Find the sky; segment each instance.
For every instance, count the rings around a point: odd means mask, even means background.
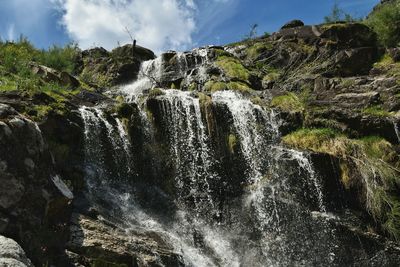
[[[0,0],[0,36],[2,40],[16,40],[22,34],[27,37],[37,47],[45,49],[53,45],[64,45],[70,42],[77,42],[82,49],[99,46],[109,49],[131,42],[128,32],[137,40],[137,44],[151,49],[157,53],[168,50],[176,50],[181,51],[205,45],[220,45],[242,40],[249,33],[252,25],[257,24],[257,34],[276,32],[286,22],[295,19],[300,19],[307,24],[317,24],[322,22],[324,17],[329,14],[336,1],[341,9],[355,17],[363,17],[369,13],[379,0]]]

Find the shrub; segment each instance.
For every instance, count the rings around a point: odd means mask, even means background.
[[[378,39],[381,43],[383,45],[387,47],[393,47],[399,45],[400,39],[400,0],[395,0],[379,6],[372,12],[366,20],[365,23],[375,31],[378,35]]]
[[[60,71],[65,71],[72,74],[75,70],[75,62],[79,52],[79,49],[76,43],[72,43],[62,47],[54,45],[47,50],[42,50],[38,60],[40,64],[53,68]]]
[[[19,40],[15,42],[10,42],[0,43],[0,63],[4,68],[7,72],[24,76],[30,76],[30,70],[28,64],[31,61],[37,59],[38,55],[39,55],[39,51],[35,49],[31,43],[25,37],[21,36]]]
[[[359,19],[354,18],[349,14],[345,12],[344,11],[344,10],[340,8],[337,2],[336,1],[332,8],[331,13],[327,16],[324,17],[324,22],[327,23],[335,23],[340,21],[353,22],[359,20]]]

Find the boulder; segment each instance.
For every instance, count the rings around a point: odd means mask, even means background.
[[[324,25],[319,26],[319,30],[321,33],[320,38],[322,39],[322,43],[327,42],[336,44],[338,48],[348,48],[371,47],[376,47],[377,43],[377,36],[370,28],[363,24],[359,23],[337,23]]]
[[[101,47],[94,48],[87,50],[81,52],[81,78],[87,83],[95,87],[106,87],[126,83],[135,79],[139,71],[141,63],[155,58],[154,54],[151,50],[138,46],[132,47],[134,46],[128,44],[128,45],[121,46],[114,49],[110,52]]]
[[[62,71],[61,72],[51,68],[41,65],[32,62],[30,65],[33,73],[37,75],[42,78],[44,82],[51,83],[57,83],[61,85],[69,87],[73,89],[78,87],[80,86],[80,82],[74,77],[66,72]]]
[[[391,48],[387,50],[389,51],[387,51],[392,59],[393,59],[394,62],[400,62],[400,47],[396,47],[398,48]]]
[[[18,243],[11,239],[0,235],[0,266],[11,267],[33,267],[33,265],[29,259],[27,257],[24,251],[19,245]]]
[[[281,28],[282,29],[294,28],[304,26],[304,22],[300,20],[293,20],[291,21],[290,21],[283,25]]]

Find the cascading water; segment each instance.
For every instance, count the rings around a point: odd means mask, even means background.
[[[114,211],[108,218],[127,232],[148,231],[155,232],[181,256],[184,266],[335,266],[337,245],[334,229],[319,217],[315,218],[315,212],[326,214],[325,201],[319,179],[307,154],[280,146],[279,120],[277,114],[252,102],[238,93],[231,91],[216,92],[210,96],[211,114],[206,115],[197,93],[162,88],[160,95],[151,97],[153,111],[149,106],[147,90],[154,87],[165,75],[162,56],[154,60],[143,63],[137,81],[120,89],[128,101],[139,108],[139,115],[147,133],[152,132],[157,138],[146,139],[151,150],[135,151],[123,124],[119,119],[107,117],[100,108],[90,108],[84,107],[80,109],[85,125],[86,155],[87,160],[89,196],[105,213],[111,205]],[[179,66],[176,71],[187,81],[194,75],[202,75],[201,68],[208,63],[207,50],[198,50],[191,54],[179,53],[175,55]],[[150,180],[168,185],[162,189],[156,184],[140,180],[141,173],[136,174],[136,167],[139,163],[134,160],[137,153],[146,153],[157,162],[163,162],[168,171],[155,171]],[[226,154],[226,134],[234,135],[237,139],[239,149]],[[163,200],[155,204],[149,203],[147,196],[143,201],[143,182],[145,190]],[[150,162],[144,169],[159,165]],[[320,239],[325,239],[324,244],[318,244]],[[218,112],[223,112],[223,116],[218,117]],[[192,65],[189,58],[195,59]],[[218,130],[210,129],[214,125]]]
[[[192,96],[188,92],[184,92],[177,90],[167,90],[164,95],[160,97],[162,109],[162,113],[170,141],[170,148],[176,167],[176,183],[179,191],[178,194],[181,199],[193,199],[196,212],[204,211],[209,212],[213,210],[214,204],[211,195],[209,182],[207,181],[218,179],[218,175],[212,170],[216,164],[211,153],[208,142],[208,137],[206,134],[206,128],[202,120],[199,99]]]

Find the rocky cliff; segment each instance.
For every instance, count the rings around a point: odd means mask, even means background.
[[[156,58],[152,52],[141,47],[123,46],[109,52],[101,48],[82,51],[76,58],[76,77],[38,64],[30,64],[30,70],[45,84],[63,84],[63,90],[31,90],[27,88],[0,90],[0,234],[17,241],[35,266],[371,266],[396,266],[400,264],[400,199],[399,116],[400,68],[398,48],[384,49],[378,43],[376,34],[365,25],[358,23],[340,23],[310,26],[294,20],[274,34],[220,47],[212,46],[185,52],[168,51]],[[21,248],[4,237],[0,242],[11,253],[0,254],[0,261],[21,261],[20,266],[32,266]]]

